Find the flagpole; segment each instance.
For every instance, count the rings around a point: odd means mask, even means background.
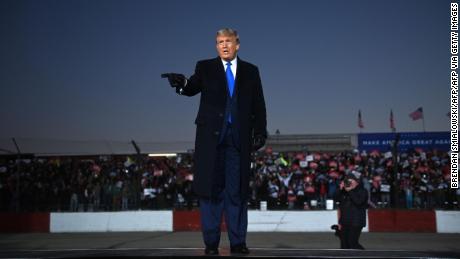
[[[423,132],[426,132],[425,127],[425,120],[423,115],[422,117],[422,122],[423,128]]]
[[[391,132],[394,133],[396,132],[396,130],[394,122],[394,118],[392,109],[391,108],[390,115],[390,124]]]

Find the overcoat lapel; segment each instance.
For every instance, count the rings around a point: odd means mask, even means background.
[[[227,93],[228,95],[228,89],[226,76],[224,68],[221,60],[218,56],[215,60],[216,73],[217,75],[218,83],[219,93]],[[226,94],[225,97],[226,99]]]
[[[233,94],[238,97],[238,101],[239,99],[239,94],[240,90],[239,88],[241,84],[241,79],[244,75],[244,68],[242,63],[238,57],[237,60],[237,69],[235,77],[236,77],[234,88],[234,92]]]

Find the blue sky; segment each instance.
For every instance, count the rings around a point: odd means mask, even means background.
[[[177,95],[159,75],[165,72],[178,72],[190,76],[198,60],[216,57],[215,34],[218,29],[229,26],[238,30],[241,40],[239,57],[258,66],[261,73],[267,109],[268,131],[273,134],[277,128],[284,134],[349,133],[359,132],[357,125],[357,115],[360,108],[365,127],[362,132],[389,132],[389,109],[393,109],[397,131],[422,131],[422,121],[411,121],[408,114],[423,106],[427,131],[445,131],[449,129],[449,118],[445,115],[449,111],[450,71],[450,0],[424,1],[230,1],[227,5],[217,1],[163,1],[73,0],[59,1],[42,0],[38,1],[1,1],[0,6],[0,73],[0,115],[4,122],[0,128],[0,138],[21,137],[66,139],[164,141],[193,140],[195,132],[194,120],[198,109],[199,96],[190,98]]]

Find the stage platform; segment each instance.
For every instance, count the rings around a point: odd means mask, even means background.
[[[172,232],[167,233],[157,232],[112,232],[106,233],[20,234],[0,234],[0,258],[137,258],[142,257],[163,258],[200,257],[204,255],[200,232]],[[280,258],[460,258],[460,234],[412,233],[362,233],[361,243],[367,250],[339,250],[339,240],[331,233],[301,233],[259,232],[257,233],[248,233],[248,245],[251,250],[251,254],[244,257],[271,258],[275,257]],[[221,239],[220,256],[226,257],[235,255],[230,254],[228,239],[225,232]]]

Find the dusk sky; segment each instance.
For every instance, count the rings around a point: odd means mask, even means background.
[[[358,133],[357,114],[361,110],[364,126],[363,132],[389,132],[389,113],[393,110],[397,131],[422,131],[422,121],[412,121],[408,114],[423,106],[427,131],[448,131],[450,123],[447,114],[450,110],[450,0],[382,1],[183,1],[54,0],[18,1],[0,1],[0,115],[1,121],[0,138],[20,137],[77,140],[114,140],[165,141],[194,140],[196,115],[200,96],[189,97],[179,96],[159,74],[166,72],[178,72],[190,77],[198,60],[216,57],[215,34],[219,28],[230,27],[239,31],[241,43],[239,57],[258,66],[261,74],[267,110],[268,130],[271,135],[278,129],[285,134]]]

